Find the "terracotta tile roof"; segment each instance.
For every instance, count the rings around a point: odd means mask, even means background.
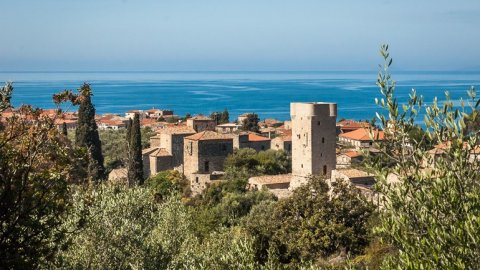
[[[170,126],[159,130],[158,133],[163,134],[194,134],[196,133],[194,129],[190,127],[181,125],[183,126]]]
[[[76,123],[77,121],[78,120],[66,119],[55,119],[54,124],[59,125],[65,123],[67,124],[72,123]]]
[[[248,179],[248,182],[254,184],[269,184],[286,183],[290,183],[292,178],[292,174],[283,174],[279,175],[268,175],[258,176],[252,177]]]
[[[283,135],[279,136],[283,141],[292,141],[292,131],[290,128],[290,130],[286,130],[281,134]]]
[[[344,120],[337,123],[341,128],[350,129],[369,128],[370,126],[370,124],[366,122],[360,122],[352,120]]]
[[[362,128],[349,132],[338,135],[341,137],[353,140],[362,141],[370,141],[372,140],[370,136],[370,130],[365,128]],[[373,139],[376,140],[384,140],[384,132],[382,131],[374,130],[373,135]]]
[[[157,157],[172,156],[166,149],[162,148],[157,148],[156,150],[151,153],[150,152],[150,156]]]
[[[353,158],[358,157],[364,155],[360,152],[356,151],[348,151],[350,152],[343,153],[347,156],[351,158]]]
[[[148,155],[153,152],[159,149],[157,148],[159,147],[151,147],[149,148],[143,149],[142,151],[142,155]]]
[[[143,118],[142,120],[141,118],[140,125],[143,126],[150,126],[154,125],[159,124],[156,120],[157,119],[147,118]]]
[[[209,117],[208,117],[200,114],[195,116],[191,118],[188,119],[196,120],[207,121],[209,121],[214,120]]]
[[[257,141],[255,142],[262,141],[270,141],[271,139],[258,135],[254,133],[251,133],[251,131],[248,135],[248,140],[251,141]]]
[[[218,133],[213,131],[203,131],[187,137],[184,138],[186,139],[198,141],[201,140],[226,140],[230,139],[231,140],[233,139],[232,136],[225,134]]]
[[[155,109],[153,108],[148,110],[145,112],[152,113],[161,112],[161,110],[159,109]]]

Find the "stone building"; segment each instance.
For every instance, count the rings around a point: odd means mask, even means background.
[[[282,150],[288,153],[289,154],[291,154],[292,146],[292,135],[291,130],[286,130],[284,133],[271,140],[271,146],[270,148],[274,150]]]
[[[367,148],[374,146],[374,143],[380,141],[384,140],[384,131],[374,130],[371,135],[370,129],[362,128],[350,132],[343,133],[338,136],[339,142],[345,145],[352,146],[356,148],[356,149]]]
[[[165,170],[173,169],[183,164],[184,154],[184,138],[191,135],[195,134],[194,130],[188,127],[182,126],[178,127],[169,127],[160,130],[158,134],[150,138],[150,148],[143,150],[144,177],[157,174],[159,172]]]
[[[133,119],[136,113],[137,114],[138,114],[140,119],[142,119],[146,116],[144,111],[142,110],[130,110],[125,113],[125,118],[129,119]]]
[[[342,120],[337,123],[337,129],[339,132],[340,133],[345,133],[349,132],[362,128],[366,128],[366,129],[370,128],[370,124],[367,122],[360,122],[352,120]]]
[[[270,139],[256,134],[252,132],[247,132],[249,133],[242,133],[233,135],[233,146],[235,149],[250,148],[251,148],[257,151],[264,151],[270,149],[271,141]]]
[[[327,178],[331,176],[331,171],[335,169],[336,165],[336,123],[337,107],[336,103],[330,103],[312,102],[310,103],[291,103],[292,137],[292,180],[290,184],[290,189],[293,189],[306,182],[310,175],[323,175]]]
[[[204,131],[184,138],[184,175],[190,180],[192,192],[194,193],[198,193],[205,189],[208,183],[209,183],[217,177],[224,168],[224,162],[227,156],[233,153],[233,140],[231,136],[211,131]]]
[[[363,155],[361,152],[357,151],[347,151],[349,152],[339,153],[337,156],[337,161],[336,167],[339,168],[346,168],[351,166],[352,164],[361,162],[363,159]]]
[[[206,130],[213,131],[215,130],[216,124],[215,120],[212,119],[208,117],[202,115],[198,115],[191,118],[187,119],[187,126],[193,129],[197,132],[201,132]]]
[[[224,123],[226,124],[221,124],[216,126],[215,130],[220,133],[233,133],[239,130],[239,129],[243,126],[235,123]]]

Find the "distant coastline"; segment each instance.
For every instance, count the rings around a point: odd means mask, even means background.
[[[289,120],[289,103],[295,101],[322,101],[339,103],[339,119],[344,118],[360,120],[371,119],[378,108],[374,105],[374,98],[379,96],[376,80],[376,71],[206,71],[202,72],[192,71],[174,71],[120,72],[116,71],[88,72],[0,72],[0,81],[13,80],[15,89],[12,103],[16,106],[26,103],[43,108],[52,108],[51,94],[66,89],[76,89],[84,82],[90,82],[94,91],[94,102],[99,114],[111,113],[122,114],[128,110],[158,108],[173,109],[178,115],[203,113],[207,115],[214,111],[220,111],[227,107],[233,118],[244,112],[256,112],[262,119],[271,118],[282,120]],[[400,99],[405,99],[412,88],[416,88],[419,93],[424,95],[428,102],[436,96],[442,100],[444,90],[448,90],[454,99],[465,97],[465,91],[471,86],[480,86],[480,71],[393,71],[393,75],[399,84],[397,90]]]

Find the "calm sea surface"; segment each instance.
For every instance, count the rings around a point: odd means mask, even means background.
[[[289,102],[313,101],[334,102],[338,103],[338,118],[372,119],[378,110],[373,99],[381,95],[376,84],[376,72],[119,72],[76,73],[72,72],[54,73],[25,72],[21,73],[0,73],[0,81],[14,81],[13,105],[28,104],[44,108],[53,108],[52,94],[65,89],[76,89],[84,82],[90,83],[94,91],[94,102],[98,113],[116,113],[121,114],[130,109],[166,108],[174,110],[176,114],[183,115],[187,112],[193,114],[201,113],[206,114],[228,108],[232,118],[244,112],[257,112],[262,119],[272,117],[284,120],[289,118]],[[467,98],[466,91],[470,86],[480,86],[480,72],[396,72],[392,75],[397,82],[397,95],[400,101],[405,100],[413,87],[418,93],[424,95],[427,101],[431,101],[435,96],[444,101],[444,91],[448,90],[454,99]]]

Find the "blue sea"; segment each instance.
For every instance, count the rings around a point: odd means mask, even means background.
[[[52,72],[0,72],[0,81],[14,81],[13,105],[17,106],[21,104],[29,104],[43,108],[53,108],[52,95],[65,89],[76,89],[84,82],[90,83],[94,92],[93,100],[98,114],[109,113],[123,114],[126,110],[158,108],[173,109],[177,115],[192,114],[208,114],[214,111],[222,111],[227,107],[232,119],[243,112],[255,112],[262,118],[275,118],[283,120],[289,119],[289,103],[311,101],[334,102],[338,103],[338,118],[348,118],[360,120],[372,119],[379,110],[374,101],[375,97],[380,97],[380,92],[376,84],[377,72],[62,72],[58,73]],[[413,87],[430,102],[434,97],[444,101],[444,92],[448,91],[455,100],[467,97],[466,92],[471,86],[480,86],[480,72],[394,72],[393,77],[397,82],[397,97],[404,102]]]

